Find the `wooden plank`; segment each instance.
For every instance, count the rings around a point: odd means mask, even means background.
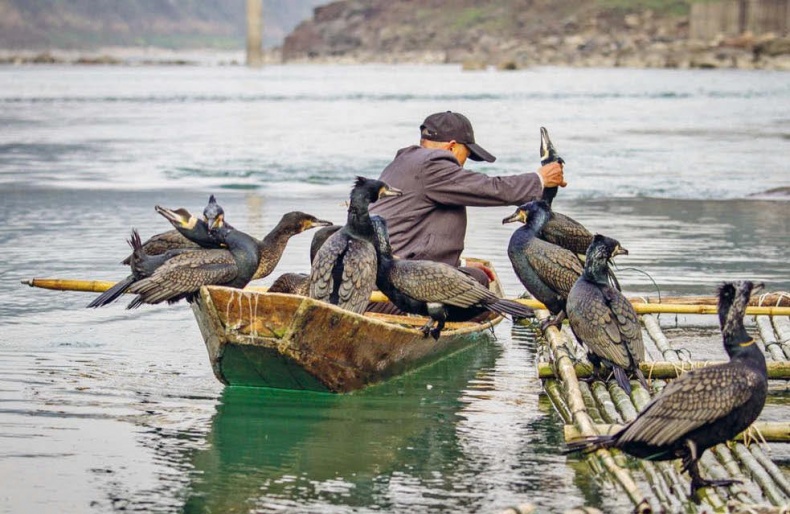
[[[751,428],[755,429],[768,442],[790,442],[790,423],[786,422],[766,422],[756,421]],[[564,427],[564,437],[566,442],[580,439],[585,437],[577,427],[571,424],[566,424]],[[600,434],[614,434],[623,427],[623,425],[613,424],[595,424],[596,431]],[[735,440],[743,442],[745,436],[751,440],[755,440],[760,437],[756,432],[748,433],[748,430],[733,438]]]

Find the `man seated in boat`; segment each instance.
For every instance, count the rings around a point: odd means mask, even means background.
[[[544,165],[536,171],[507,176],[491,176],[464,168],[467,160],[493,162],[497,158],[476,143],[471,123],[467,117],[459,113],[448,111],[429,115],[420,126],[420,144],[399,149],[393,161],[381,172],[380,180],[404,192],[401,196],[381,199],[370,207],[371,214],[380,215],[387,221],[393,253],[401,258],[433,260],[459,267],[467,226],[467,206],[477,207],[519,205],[541,197],[544,188],[560,186],[565,187],[562,163],[555,162]],[[484,270],[470,267],[463,269],[487,286],[490,277]]]

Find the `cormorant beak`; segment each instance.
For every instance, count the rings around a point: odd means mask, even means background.
[[[765,288],[765,284],[761,282],[757,283],[753,283],[752,294],[752,296],[761,291]]]
[[[224,224],[224,214],[220,214],[214,218],[206,218],[206,222],[210,230],[215,230],[221,228]]]
[[[173,225],[187,227],[191,218],[191,215],[187,216],[186,212],[183,209],[173,210],[156,205],[155,207],[155,211],[164,217]]]
[[[400,196],[403,194],[402,190],[389,186],[385,187],[382,187],[379,192],[379,198],[390,196]]]
[[[304,226],[303,231],[306,230],[311,229],[315,227],[321,227],[330,226],[334,224],[330,221],[323,220],[317,219],[308,220],[302,225]]]
[[[628,250],[624,248],[619,245],[617,245],[611,255],[612,258],[619,255],[627,255],[629,254]]]
[[[544,127],[540,127],[541,140],[540,149],[540,154],[541,164],[544,165],[550,162],[557,162],[564,165],[564,160],[559,156],[557,151],[550,139],[547,131]]]
[[[502,224],[504,224],[519,221],[517,222],[525,223],[527,219],[526,211],[521,209],[517,209],[511,216],[507,217],[502,220]]]

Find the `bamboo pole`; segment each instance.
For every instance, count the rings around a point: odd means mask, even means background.
[[[562,381],[568,406],[573,416],[573,421],[583,435],[588,436],[597,435],[593,423],[586,411],[579,387],[579,383],[574,371],[572,362],[562,342],[560,332],[554,327],[549,327],[545,332],[545,336],[555,358],[556,372]],[[615,463],[611,451],[600,449],[587,457],[595,455],[609,474],[619,482],[635,506],[635,512],[648,512],[650,508],[648,499],[627,471]],[[537,310],[536,315],[541,322],[549,317],[549,312],[545,310]]]
[[[759,445],[751,445],[749,449],[753,456],[762,466],[766,470],[785,496],[790,497],[790,483],[780,468],[769,458],[765,454]]]
[[[668,340],[664,335],[660,328],[657,318],[651,315],[643,315],[641,319],[646,331],[664,358],[670,361],[679,362],[680,358],[677,350],[674,350]]]
[[[785,355],[783,350],[779,345],[774,333],[774,330],[769,317],[765,316],[756,316],[755,318],[759,333],[764,345],[764,352],[768,354],[774,361],[785,361]]]
[[[760,432],[767,442],[790,442],[790,422],[755,421],[752,426]],[[595,424],[593,428],[597,433],[604,434],[613,434],[622,429],[624,425],[616,424]],[[575,425],[566,424],[564,428],[565,441],[571,441],[585,437]],[[740,433],[733,440],[743,441],[744,437],[744,433]]]
[[[111,281],[92,281],[76,279],[41,278],[33,278],[21,281],[21,283],[33,287],[53,290],[83,292],[104,292],[116,283]],[[669,303],[665,304],[649,303],[644,303],[641,298],[634,298],[630,300],[638,314],[664,313],[681,314],[716,314],[716,307],[710,305]],[[762,306],[749,306],[746,311],[746,315],[790,316],[790,307]],[[536,300],[519,298],[513,298],[514,301],[535,309],[545,309],[544,305]],[[371,301],[376,302],[387,301],[386,296],[376,290],[371,297]],[[259,286],[250,286],[246,289],[253,291],[265,292],[268,288]]]
[[[670,362],[663,361],[657,362],[643,362],[638,366],[647,379],[672,379],[685,372],[695,369],[703,368],[724,363],[725,361]],[[786,361],[767,361],[768,379],[785,380],[790,380],[790,362]],[[548,362],[537,362],[538,377],[542,379],[555,378],[554,371]],[[584,364],[577,364],[574,368],[577,378],[584,378],[590,377],[592,373],[591,367]]]
[[[786,358],[790,359],[790,317],[774,316],[771,319],[778,342],[784,353]]]
[[[754,481],[758,484],[769,501],[775,505],[781,505],[786,503],[787,499],[777,487],[769,473],[760,464],[743,444],[736,443],[734,447],[733,452],[739,460],[750,472]]]

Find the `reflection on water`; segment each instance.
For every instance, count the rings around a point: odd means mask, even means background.
[[[790,290],[790,202],[739,198],[787,185],[788,82],[782,73],[716,71],[531,69],[510,73],[462,73],[455,67],[268,67],[253,73],[245,69],[48,67],[2,69],[0,80],[0,164],[0,245],[0,512],[106,512],[114,510],[206,512],[291,511],[492,512],[526,500],[551,513],[581,503],[605,507],[606,512],[629,512],[629,507],[617,491],[591,480],[585,467],[569,468],[559,452],[561,422],[541,395],[534,368],[536,346],[528,330],[502,323],[496,330],[498,340],[402,380],[347,397],[222,388],[214,378],[193,316],[184,304],[125,311],[123,302],[97,310],[85,310],[91,294],[33,290],[18,283],[37,276],[117,281],[128,273],[118,262],[130,252],[125,240],[134,226],[144,238],[170,228],[153,210],[155,204],[201,212],[209,193],[216,193],[231,223],[262,237],[289,210],[301,210],[342,224],[354,175],[376,176],[399,147],[416,142],[417,124],[426,114],[448,108],[469,114],[481,142],[499,157],[495,164],[474,163],[475,171],[509,174],[537,168],[538,127],[547,126],[567,163],[568,188],[561,191],[554,206],[592,229],[618,239],[631,253],[618,259],[620,281],[630,294],[711,294],[722,279],[762,279],[771,290]],[[514,227],[500,222],[513,208],[470,209],[466,254],[491,258],[510,297],[523,291],[507,259],[506,246]],[[292,238],[275,274],[308,270],[309,232]],[[767,415],[784,420],[783,396],[779,395]]]
[[[464,461],[455,430],[463,389],[477,375],[489,373],[501,351],[496,345],[487,343],[459,353],[435,365],[405,377],[351,395],[336,395],[225,387],[213,418],[205,447],[188,456],[192,466],[184,510],[191,512],[231,512],[254,508],[266,510],[298,505],[302,509],[346,511],[350,508],[368,506],[373,509],[419,512],[443,505],[467,511],[476,510],[481,500],[473,481],[457,463]],[[413,495],[414,487],[419,487],[420,495]]]

